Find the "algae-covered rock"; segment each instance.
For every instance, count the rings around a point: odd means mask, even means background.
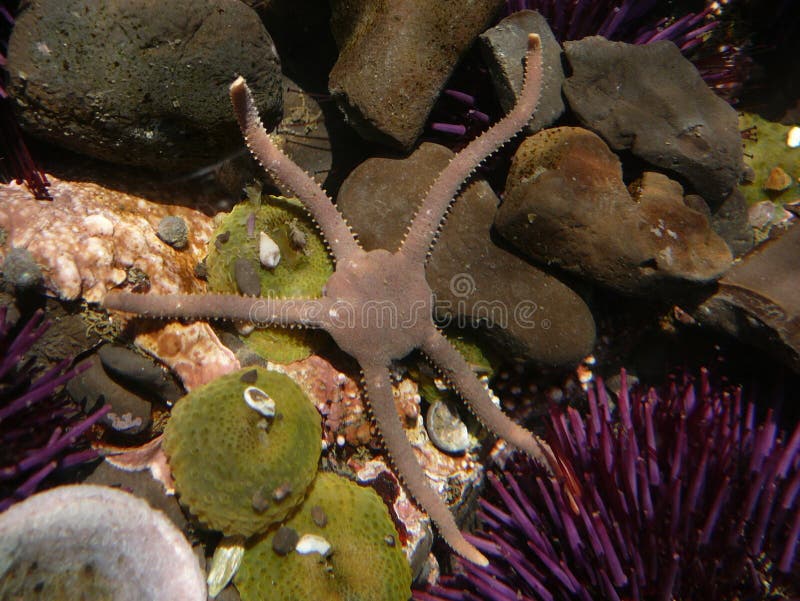
[[[411,571],[384,503],[373,490],[331,473],[319,473],[301,509],[281,528],[271,532],[246,551],[242,564],[234,580],[243,601],[269,599],[273,601],[297,601],[310,599],[332,601],[406,601],[410,598]],[[296,544],[286,546],[286,539]]]
[[[787,144],[787,136],[792,127],[783,124],[769,121],[755,114],[744,113],[739,116],[739,125],[742,132],[745,164],[752,169],[752,180],[740,186],[750,206],[764,200],[770,200],[777,203],[783,203],[795,200],[800,190],[798,183],[800,179],[800,147],[792,148]],[[769,177],[777,168],[791,180],[786,187],[768,185]]]
[[[163,444],[182,503],[205,524],[228,535],[239,534],[247,536],[266,530],[269,526],[282,520],[302,499],[316,472],[321,449],[321,419],[313,404],[287,375],[256,368],[229,374],[195,390],[178,402],[166,427]]]
[[[266,197],[262,203],[257,192],[253,192],[250,201],[240,204],[222,219],[213,237],[206,263],[210,291],[225,293],[248,293],[254,286],[261,296],[277,298],[313,298],[321,295],[322,288],[334,269],[324,243],[311,219],[296,200],[279,197]],[[306,358],[319,343],[319,333],[307,330],[287,330],[274,327],[257,329],[242,338],[247,345],[264,358],[281,363],[285,363]],[[279,260],[272,269],[262,265],[259,252],[262,232],[277,245],[280,252]],[[257,274],[257,281],[244,281],[245,275]]]

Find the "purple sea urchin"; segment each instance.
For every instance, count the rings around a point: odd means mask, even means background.
[[[579,497],[568,497],[541,467],[521,458],[508,464],[500,477],[490,476],[493,501],[482,499],[480,515],[485,531],[468,539],[491,560],[487,569],[459,561],[459,575],[414,596],[417,601],[451,600],[606,599],[765,599],[784,594],[781,585],[798,592],[797,546],[800,535],[800,424],[790,438],[779,431],[771,413],[756,427],[754,405],[743,406],[740,390],[714,391],[704,370],[698,383],[674,380],[662,397],[653,390],[627,393],[623,372],[622,391],[612,418],[611,402],[601,384],[589,393],[589,414],[584,420],[573,408],[551,412],[550,443],[559,457],[578,474],[583,492]]]
[[[65,403],[55,395],[57,389],[82,370],[76,368],[68,369],[69,359],[64,360],[44,373],[37,376],[23,358],[51,324],[43,319],[43,311],[37,311],[15,336],[7,319],[7,306],[0,308],[0,512],[35,492],[45,478],[59,468],[67,468],[95,458],[97,454],[94,450],[76,448],[76,444],[85,432],[111,409],[108,405],[97,410],[89,417],[81,419],[76,408]]]

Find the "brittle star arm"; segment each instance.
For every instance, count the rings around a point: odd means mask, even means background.
[[[360,251],[359,246],[341,214],[337,210],[331,199],[313,178],[286,156],[273,142],[262,124],[253,98],[244,78],[239,77],[230,85],[230,95],[236,117],[249,149],[263,167],[291,189],[314,219],[336,260],[340,261]]]
[[[485,556],[466,540],[460,531],[450,510],[433,488],[429,484],[426,476],[416,458],[404,431],[394,402],[389,371],[386,366],[379,364],[362,366],[370,409],[380,431],[384,444],[397,471],[411,495],[428,514],[436,525],[443,538],[455,552],[477,565],[485,566],[489,563]]]
[[[542,82],[542,70],[541,41],[537,34],[529,34],[523,89],[516,105],[506,116],[456,154],[432,185],[414,217],[400,251],[408,256],[413,263],[425,261],[434,243],[440,227],[451,203],[466,180],[480,164],[484,160],[508,141],[528,123],[539,100]]]
[[[324,328],[328,326],[331,302],[328,298],[310,299],[279,299],[221,294],[177,294],[171,295],[141,294],[113,291],[106,295],[103,304],[104,308],[132,313],[145,317],[187,319],[222,319],[247,322],[257,326],[299,326],[315,328]]]
[[[540,462],[545,467],[560,475],[562,470],[549,445],[529,431],[516,423],[494,404],[488,391],[475,375],[467,362],[439,330],[432,326],[430,334],[421,349],[452,387],[457,391],[484,426],[512,445]]]

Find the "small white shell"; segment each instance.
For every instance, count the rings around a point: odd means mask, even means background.
[[[244,390],[243,397],[247,405],[265,417],[270,418],[274,417],[276,412],[276,406],[274,400],[264,391],[256,387],[250,386]]]
[[[273,269],[279,264],[281,256],[279,247],[271,237],[263,232],[260,233],[259,254],[260,263],[267,269]]]
[[[326,558],[331,553],[332,549],[331,545],[327,540],[320,536],[312,534],[304,534],[299,540],[295,548],[296,552],[302,555],[317,553]]]
[[[236,535],[223,538],[217,546],[214,552],[207,578],[208,593],[211,598],[215,597],[226,587],[238,570],[242,560],[245,549],[243,536]]]

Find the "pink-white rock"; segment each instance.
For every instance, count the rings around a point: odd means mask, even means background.
[[[91,302],[100,302],[109,290],[125,282],[129,268],[137,267],[150,277],[152,291],[160,293],[198,292],[203,290],[203,285],[194,275],[194,267],[205,255],[207,243],[213,231],[212,220],[199,211],[175,204],[158,204],[141,197],[107,188],[95,183],[65,181],[48,174],[53,201],[36,201],[24,186],[16,184],[0,185],[0,225],[7,234],[6,242],[0,249],[1,260],[11,247],[26,247],[43,269],[46,290],[67,301],[82,297]],[[189,246],[178,252],[156,237],[158,222],[167,215],[178,215],[189,225],[190,237]]]

